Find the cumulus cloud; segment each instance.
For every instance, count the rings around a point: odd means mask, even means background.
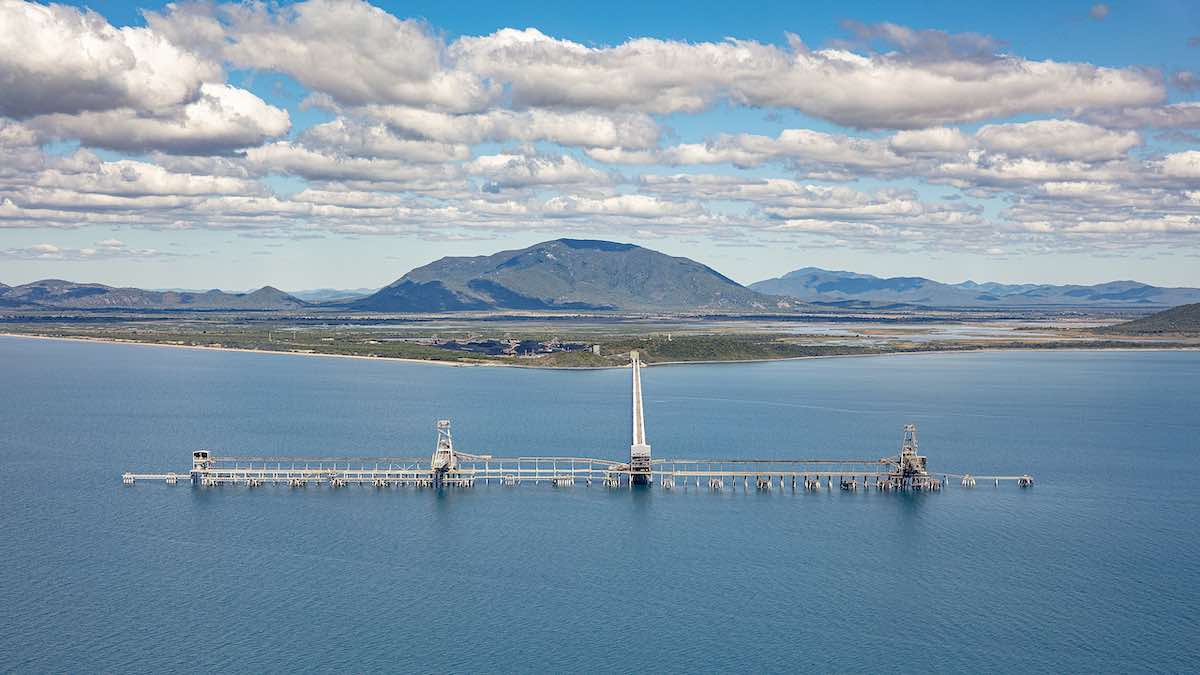
[[[653,196],[633,194],[625,194],[599,198],[591,198],[568,195],[552,198],[544,204],[544,213],[553,217],[600,215],[650,219],[655,219],[665,216],[680,216],[700,214],[705,210],[697,203],[664,201]]]
[[[971,148],[973,144],[972,139],[958,129],[954,128],[937,127],[917,130],[907,130],[899,131],[890,138],[888,144],[893,151],[901,155],[943,155],[960,154]]]
[[[187,103],[199,97],[202,83],[224,80],[220,65],[185,51],[155,32],[142,28],[115,28],[96,12],[60,5],[42,5],[21,0],[0,0],[0,109],[0,114],[20,119],[51,113],[70,114],[126,108],[149,114]]]
[[[453,111],[481,110],[498,94],[500,89],[470,72],[454,69],[446,61],[443,42],[421,21],[399,18],[362,0],[310,0],[292,5],[184,3],[169,5],[165,12],[146,12],[148,26],[176,42],[243,68],[272,70],[290,75],[306,87],[328,94],[343,104],[388,103],[420,105]]]
[[[50,137],[77,139],[85,145],[132,152],[142,152],[153,149],[182,154],[220,154],[256,145],[287,133],[290,128],[290,117],[286,111],[270,105],[248,91],[227,85],[206,83],[201,85],[199,97],[175,111],[161,116],[145,116],[127,108],[71,114],[50,114],[33,118],[29,123]]]
[[[897,227],[935,229],[974,226],[984,223],[979,208],[966,203],[924,202],[912,190],[882,190],[870,193],[846,187],[807,184],[785,179],[752,179],[727,176],[678,174],[670,176],[643,176],[640,182],[641,189],[654,194],[670,195],[675,198],[710,199],[745,202],[755,207],[766,218],[765,225],[774,228],[820,230],[837,230],[837,224],[875,223],[871,231],[881,231]]]
[[[1015,156],[1062,160],[1094,161],[1116,159],[1122,157],[1141,142],[1140,136],[1134,131],[1112,131],[1096,126],[1069,120],[1041,120],[1032,122],[983,126],[975,135],[985,147],[992,151]]]
[[[66,190],[124,196],[177,195],[265,194],[265,189],[258,181],[228,177],[171,172],[155,164],[130,160],[103,162],[92,156],[84,171],[78,166],[66,166],[58,164],[36,176],[30,183],[40,188]]]
[[[655,145],[660,134],[659,126],[649,115],[637,113],[604,113],[592,111],[561,111],[538,109],[519,111],[496,109],[474,114],[456,114],[405,106],[366,106],[350,112],[372,119],[383,121],[398,133],[442,142],[474,144],[493,141],[513,141],[524,142],[547,141],[568,146],[595,147],[626,147],[641,148]]]
[[[95,12],[62,5],[44,5],[18,0],[0,0],[0,115],[23,120],[45,139],[78,140],[86,145],[133,152],[153,150],[201,154],[229,152],[286,133],[291,125],[287,112],[269,105],[249,92],[224,83],[225,72],[219,62],[196,55],[152,29],[132,27],[116,28]]]
[[[0,118],[0,195],[3,194],[3,181],[10,179],[20,180],[41,169],[44,164],[45,156],[38,147],[41,141],[37,132],[26,125]]]
[[[89,261],[107,259],[137,259],[142,260],[171,257],[178,255],[164,252],[155,249],[133,248],[116,239],[108,239],[96,243],[94,246],[80,248],[64,247],[49,243],[44,243],[23,247],[0,249],[0,258],[19,260]]]
[[[1166,176],[1174,178],[1200,178],[1200,151],[1190,150],[1185,152],[1173,153],[1165,156],[1162,162],[1162,170]]]
[[[517,154],[482,155],[463,166],[468,173],[486,180],[484,190],[494,191],[506,188],[517,188],[539,186],[587,184],[594,185],[606,185],[612,181],[606,173],[586,165],[570,155],[548,156]]]
[[[1060,181],[1106,181],[1121,180],[1129,176],[1129,168],[1125,166],[1097,166],[1083,161],[1057,161],[1026,157],[1012,157],[981,152],[973,152],[964,157],[938,164],[929,169],[926,177],[935,182],[944,182],[962,189],[990,188],[1014,190],[1041,183]]]
[[[1198,88],[1191,69],[1171,72],[1021,58],[992,36],[847,21],[848,38],[815,48],[788,34],[784,46],[740,39],[694,42],[636,37],[614,45],[585,45],[528,28],[453,39],[421,21],[394,16],[362,0],[309,0],[295,3],[184,1],[146,14],[146,27],[117,28],[95,12],[60,5],[0,0],[0,228],[78,228],[90,226],[230,230],[253,236],[400,235],[441,238],[501,231],[625,229],[646,237],[685,233],[713,238],[792,233],[841,245],[1013,252],[1032,245],[1128,246],[1190,237],[1200,216],[1200,153],[1188,149],[1188,131],[1200,128],[1200,102],[1165,99],[1168,84],[1179,97]],[[720,125],[706,138],[672,129],[680,115],[722,107],[788,109],[834,124],[757,133]],[[293,131],[288,112],[227,81],[226,67],[282,73],[300,84],[301,108],[319,108],[324,121]],[[118,241],[80,248],[7,249],[3,257],[144,255]],[[87,150],[100,147],[137,158],[116,159]],[[66,153],[54,141],[79,141],[83,149]],[[741,117],[715,114],[704,119],[734,125]]]
[[[405,160],[371,157],[357,157],[338,152],[325,152],[289,142],[276,142],[247,150],[246,155],[247,166],[260,175],[275,174],[292,175],[313,180],[354,180],[405,183],[409,189],[418,189],[430,183],[451,180],[461,175],[461,170],[454,164],[415,164]]]
[[[662,113],[699,111],[722,99],[750,105],[788,107],[850,127],[904,129],[989,119],[1022,113],[1139,105],[1159,102],[1165,96],[1161,81],[1141,70],[1104,68],[1088,64],[1025,60],[1012,55],[974,52],[963,56],[959,40],[945,33],[893,27],[879,35],[898,44],[895,51],[865,55],[842,49],[810,50],[794,36],[788,49],[736,39],[718,43],[688,43],[640,37],[612,47],[590,47],[546,35],[535,29],[503,29],[487,36],[459,38],[449,49],[460,65],[508,85],[517,104],[542,107],[589,107]]]
[[[397,137],[388,126],[381,124],[364,123],[358,120],[340,118],[333,121],[313,126],[301,134],[300,141],[303,145],[329,152],[341,152],[351,156],[402,159],[411,161],[440,163],[465,160],[470,156],[468,145]]]
[[[701,165],[730,164],[739,167],[752,167],[775,161],[784,161],[796,170],[807,175],[817,175],[836,180],[850,178],[857,172],[881,172],[906,166],[910,161],[896,154],[885,141],[819,132],[806,129],[786,129],[775,137],[750,134],[724,134],[702,143],[681,144],[653,151],[630,151],[623,148],[587,150],[588,156],[598,161],[629,164]]]
[[[1200,129],[1200,102],[1182,102],[1161,106],[1125,108],[1126,109],[1095,111],[1084,118],[1089,122],[1108,128],[1131,129],[1146,127],[1165,129]]]
[[[517,108],[666,113],[701,111],[720,101],[791,108],[850,127],[907,129],[1023,114],[1154,104],[1164,99],[1163,84],[1151,74],[1135,68],[1104,68],[1088,64],[1028,60],[1001,52],[998,41],[986,36],[913,29],[892,24],[850,24],[852,31],[888,46],[889,50],[866,53],[838,48],[811,50],[793,35],[786,47],[745,40],[694,43],[638,37],[617,45],[592,47],[547,35],[534,28],[505,28],[484,36],[463,36],[448,44],[421,22],[396,17],[359,0],[311,0],[293,5],[185,3],[147,14],[148,26],[177,43],[239,67],[267,69],[289,74],[307,87],[345,105],[392,104],[450,112],[483,112],[506,93]]]
[[[0,149],[7,149],[31,147],[40,143],[40,139],[37,133],[29,126],[0,118]]]

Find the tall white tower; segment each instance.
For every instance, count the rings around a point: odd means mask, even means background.
[[[922,489],[928,486],[931,479],[927,470],[927,457],[918,454],[917,428],[913,423],[904,426],[901,449],[896,470],[892,476],[893,480],[898,482],[898,486],[905,488],[914,487]]]
[[[651,447],[646,440],[640,371],[641,365],[639,352],[631,351],[632,367],[632,442],[630,452],[630,479],[633,484],[646,485],[651,482]]]
[[[438,420],[436,424],[437,434],[437,444],[432,456],[430,466],[434,473],[434,479],[436,483],[441,483],[441,479],[446,473],[457,469],[457,458],[454,450],[450,427],[450,420]]]

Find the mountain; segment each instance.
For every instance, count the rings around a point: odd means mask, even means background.
[[[432,312],[505,309],[528,310],[742,310],[787,308],[789,304],[746,288],[702,264],[684,257],[674,257],[636,245],[594,240],[558,239],[537,244],[527,248],[474,257],[447,257],[415,269],[388,286],[363,299],[342,305],[351,309],[394,312]]]
[[[899,304],[953,308],[1063,306],[1121,307],[1165,307],[1200,301],[1200,288],[1163,288],[1132,281],[1117,281],[1092,286],[1068,285],[976,283],[972,281],[955,284],[947,284],[920,277],[879,278],[875,276],[807,267],[789,273],[781,277],[753,283],[749,288],[765,293],[796,298],[805,302],[877,305]]]
[[[958,288],[919,277],[880,278],[875,276],[808,267],[793,271],[779,278],[761,281],[750,285],[752,289],[769,294],[787,296],[810,302],[834,303],[856,301],[879,305],[908,304],[935,306],[965,306],[979,302],[978,297],[991,295],[984,291]]]
[[[0,282],[0,308],[8,307],[9,308],[17,308],[26,306],[25,303],[15,300],[10,300],[5,298],[5,294],[11,287]]]
[[[995,295],[1006,295],[1028,291],[1038,288],[1039,284],[1003,284],[995,282],[990,282],[978,283],[969,280],[952,286],[969,290],[976,290]]]
[[[304,302],[273,287],[267,286],[249,293],[227,293],[217,290],[200,293],[168,291],[151,291],[134,288],[119,288],[93,283],[77,283],[54,279],[49,279],[19,286],[0,289],[0,304],[11,306],[24,306],[67,309],[187,309],[220,310],[269,310],[294,309],[306,306]]]
[[[293,296],[304,301],[313,303],[330,302],[341,302],[359,299],[371,295],[380,289],[376,288],[340,289],[328,288],[321,288],[288,292]]]
[[[1157,334],[1200,334],[1200,303],[1194,303],[1175,307],[1132,321],[1107,327],[1099,330],[1109,333],[1150,335]]]

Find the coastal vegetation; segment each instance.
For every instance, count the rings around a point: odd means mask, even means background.
[[[424,327],[408,323],[397,325],[302,324],[282,318],[249,322],[227,317],[186,318],[126,317],[109,321],[86,320],[72,321],[58,317],[50,320],[0,322],[0,332],[34,336],[144,343],[161,345],[432,361],[462,364],[481,364],[561,368],[613,367],[627,365],[630,351],[637,350],[645,363],[756,361],[812,357],[1006,349],[1200,348],[1200,340],[1141,339],[1063,329],[1039,339],[1016,333],[1010,338],[979,339],[968,336],[933,340],[920,329],[904,328],[889,331],[865,329],[851,337],[755,330],[753,321],[744,326],[706,323],[679,333],[677,325],[656,324],[620,325],[600,330],[596,324],[560,324],[523,327],[518,323],[467,322],[453,326]]]

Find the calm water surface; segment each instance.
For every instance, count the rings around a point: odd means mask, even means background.
[[[628,370],[573,372],[481,368],[0,338],[0,669],[17,671],[330,670],[872,671],[1195,671],[1200,668],[1200,352],[1031,352],[832,359],[761,364],[658,367],[644,371],[648,431],[656,456],[881,456],[896,451],[902,424],[915,421],[934,470],[1035,474],[1035,489],[954,486],[939,494],[731,492],[480,487],[469,490],[212,489],[119,482],[124,469],[186,469],[194,447],[252,454],[427,453],[437,417],[451,417],[461,450],[500,453],[565,453],[617,457],[628,452]]]

